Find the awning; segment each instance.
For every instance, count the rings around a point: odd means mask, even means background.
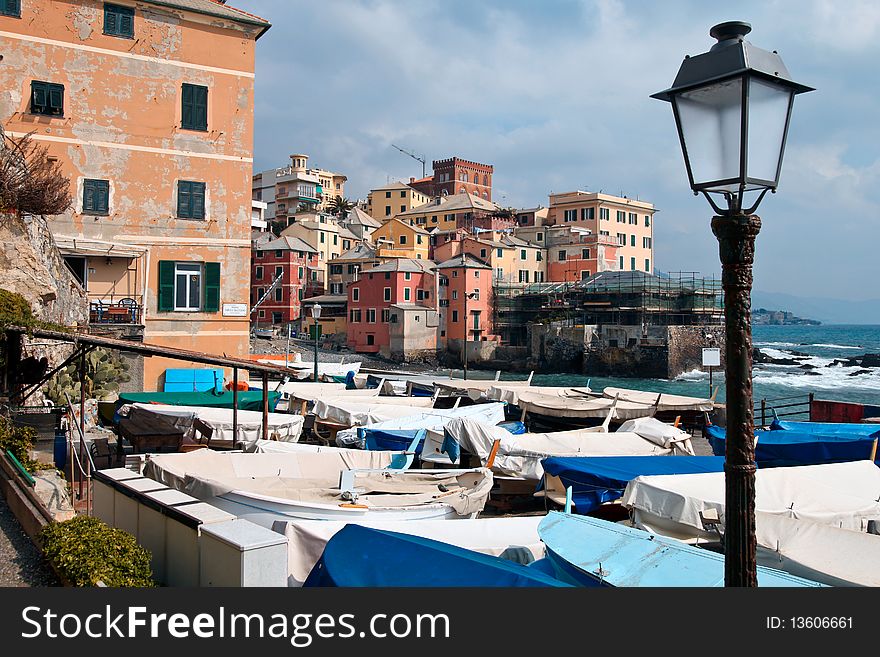
[[[85,238],[62,236],[55,235],[54,239],[57,246],[62,255],[95,256],[126,258],[138,258],[149,249],[141,246]]]

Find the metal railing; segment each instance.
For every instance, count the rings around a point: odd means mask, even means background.
[[[754,407],[755,426],[766,426],[775,419],[787,417],[796,417],[802,420],[812,421],[812,404],[814,397],[813,392],[806,395],[797,395],[773,398],[764,398],[755,402]]]
[[[65,392],[69,417],[67,436],[68,436],[68,448],[70,455],[71,485],[71,495],[75,494],[74,489],[77,483],[77,469],[79,473],[79,489],[77,495],[78,500],[83,498],[83,485],[85,482],[86,515],[91,515],[92,511],[91,484],[92,472],[96,470],[91,453],[86,443],[83,429],[85,408],[80,407],[80,422],[75,422],[76,416],[73,404],[68,393]],[[79,436],[79,450],[74,443],[72,426],[75,426]],[[79,455],[84,452],[86,456],[84,468]]]
[[[93,324],[141,324],[143,315],[142,296],[115,295],[109,294],[90,298],[90,311],[89,322]]]

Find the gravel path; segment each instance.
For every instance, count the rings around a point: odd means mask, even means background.
[[[6,502],[0,494],[0,587],[37,587],[60,586],[50,566],[46,563],[38,549],[24,532]]]

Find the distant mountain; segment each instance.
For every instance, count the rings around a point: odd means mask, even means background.
[[[854,301],[826,298],[803,297],[782,293],[772,293],[754,290],[751,297],[752,308],[783,308],[799,316],[818,320],[825,324],[880,324],[880,299]]]

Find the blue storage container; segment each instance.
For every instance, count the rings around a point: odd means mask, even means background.
[[[164,392],[197,392],[222,391],[224,380],[222,369],[207,369],[203,368],[177,369],[168,368],[165,372]]]

